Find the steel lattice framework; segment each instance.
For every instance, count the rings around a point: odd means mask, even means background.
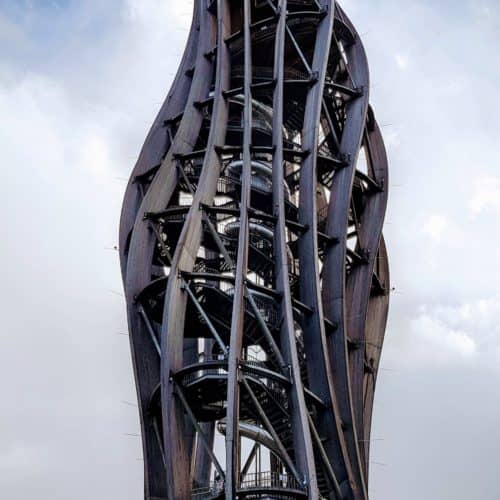
[[[290,499],[294,498],[367,499],[372,406],[389,302],[389,272],[385,246],[381,234],[387,199],[387,159],[380,131],[369,104],[369,79],[367,61],[360,38],[341,8],[330,0],[195,0],[192,26],[177,76],[146,140],[126,190],[120,228],[120,256],[127,301],[130,337],[142,428],[146,499],[231,498]]]

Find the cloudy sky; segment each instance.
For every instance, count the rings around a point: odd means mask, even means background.
[[[126,181],[143,140],[174,76],[187,34],[192,2],[175,0],[0,0],[0,132],[2,208],[0,258],[2,263],[0,351],[0,493],[3,498],[53,500],[138,500],[142,494],[142,469],[139,427],[126,329],[126,320],[116,251],[119,211]],[[386,227],[394,291],[376,402],[370,488],[372,500],[499,500],[500,434],[500,275],[497,268],[500,260],[500,154],[499,93],[500,9],[497,0],[345,0],[344,6],[364,39],[371,66],[371,98],[384,132],[391,163],[391,195]]]

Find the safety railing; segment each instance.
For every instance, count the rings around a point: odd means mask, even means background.
[[[221,362],[221,366],[214,366],[210,367],[210,365],[200,364],[200,370],[193,371],[188,373],[183,376],[181,382],[184,387],[188,386],[199,380],[203,378],[223,378],[227,377],[227,362]]]
[[[249,473],[244,475],[241,480],[241,489],[267,489],[265,488],[305,491],[304,485],[300,484],[294,477],[286,473],[281,473],[266,471],[267,472],[253,473]]]
[[[253,74],[253,80],[260,79],[272,80],[274,78],[273,69],[274,68],[270,67],[255,66],[252,68]],[[303,71],[297,70],[290,67],[286,67],[284,71],[285,71],[285,79],[301,80],[309,78],[309,74]],[[232,69],[232,78],[243,78],[244,74],[244,67],[240,65],[235,65]]]
[[[265,298],[265,299],[258,295],[252,293],[254,301],[262,316],[265,322],[269,325],[274,328],[278,326],[280,320],[277,306],[271,299]]]
[[[179,372],[181,385],[186,387],[195,383],[202,379],[210,378],[217,379],[226,379],[228,372],[228,360],[223,354],[207,355],[200,353],[198,363],[182,370],[182,376]],[[287,400],[286,393],[284,389],[283,382],[273,380],[273,368],[269,368],[269,362],[252,359],[248,356],[244,356],[241,360],[241,364],[243,371],[257,378],[269,396],[277,403],[284,407],[287,405]]]
[[[211,498],[216,497],[222,493],[224,489],[224,481],[212,481],[208,486],[204,487],[196,488],[192,490],[191,497],[194,500],[199,500]]]
[[[286,473],[282,473],[267,471],[255,473],[248,473],[241,477],[239,490],[262,489],[268,489],[290,491],[296,491],[305,492],[305,486],[297,481],[294,477]],[[217,481],[211,481],[208,486],[193,489],[191,495],[192,500],[199,500],[216,497],[224,491],[224,482],[221,480]]]

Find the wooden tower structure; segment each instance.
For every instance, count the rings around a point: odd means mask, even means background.
[[[224,499],[367,499],[372,408],[389,302],[389,270],[382,229],[387,200],[388,170],[382,137],[369,102],[369,77],[367,61],[359,35],[339,5],[331,0],[195,0],[191,30],[176,78],[146,140],[126,190],[120,228],[120,257],[127,302],[130,337],[142,428],[146,500]]]

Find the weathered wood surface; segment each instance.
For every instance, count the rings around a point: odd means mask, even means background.
[[[335,391],[339,396],[339,407],[340,417],[344,425],[344,434],[349,454],[349,459],[356,483],[359,487],[356,497],[367,498],[367,489],[359,443],[361,439],[357,427],[355,402],[353,401],[352,378],[357,376],[358,372],[349,372],[350,362],[354,357],[349,358],[348,339],[352,334],[349,328],[348,313],[348,298],[346,292],[346,274],[344,270],[346,259],[348,220],[352,189],[359,151],[365,126],[369,95],[368,91],[369,83],[368,66],[365,53],[360,39],[356,38],[346,50],[349,72],[347,85],[363,89],[362,95],[349,102],[347,111],[349,118],[345,125],[339,147],[341,155],[347,158],[347,165],[335,174],[331,190],[326,231],[329,236],[337,239],[339,243],[330,247],[326,253],[323,270],[323,301],[326,317],[337,325],[337,331],[329,339],[330,364],[333,375]],[[348,20],[343,19],[347,26],[352,30]]]
[[[187,46],[173,86],[146,140],[125,193],[120,230],[120,257],[127,301],[131,345],[141,419],[145,474],[145,499],[227,498],[318,498],[366,500],[373,401],[387,316],[390,286],[387,254],[381,233],[387,201],[387,159],[379,127],[369,106],[369,77],[365,52],[354,27],[334,0],[302,1],[196,0]],[[215,445],[217,433],[223,434],[224,451]],[[358,159],[361,148],[366,156],[366,172]],[[250,454],[245,455],[244,439],[252,443]]]

